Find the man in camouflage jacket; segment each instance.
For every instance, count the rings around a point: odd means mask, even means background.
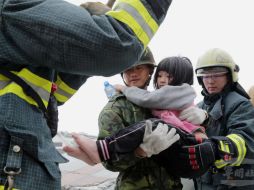
[[[117,178],[115,190],[139,190],[143,189],[162,190],[173,190],[182,189],[180,179],[169,175],[164,168],[161,167],[150,158],[140,158],[133,153],[131,154],[125,155],[116,160],[109,160],[102,163],[108,170],[120,172]],[[101,112],[99,118],[99,134],[98,138],[102,139],[115,133],[119,130],[129,126],[140,121],[151,117],[151,112],[147,109],[139,107],[127,100],[123,94],[118,94],[111,98]],[[138,65],[125,71],[122,76],[125,80],[126,85],[131,86],[136,86],[142,88],[147,88],[154,66],[154,60],[151,53],[147,55],[145,52]],[[129,81],[125,79],[128,74],[131,76]],[[132,80],[136,82],[129,82]]]

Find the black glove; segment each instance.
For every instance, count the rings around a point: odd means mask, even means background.
[[[199,177],[204,174],[215,160],[213,153],[214,148],[212,143],[208,140],[202,139],[198,139],[194,136],[190,134],[185,133],[177,129],[178,134],[180,134],[180,141],[175,143],[169,148],[157,155],[154,155],[153,157],[157,163],[166,169],[168,173],[177,177],[188,178],[192,178]],[[203,154],[209,154],[209,158],[205,158],[205,161],[201,160],[200,151],[202,155]]]
[[[185,175],[187,176],[181,176],[184,177],[198,177],[202,175],[212,166],[216,159],[218,154],[218,149],[216,143],[209,139],[205,139],[202,143],[193,145],[183,146],[179,149],[179,159],[183,164],[182,168],[183,167],[187,169],[184,169],[190,172],[186,172]]]
[[[187,143],[193,143],[193,145],[184,145],[179,149],[179,153],[177,155],[179,162],[183,163],[181,166],[186,173],[181,173],[181,177],[198,177],[202,175],[212,166],[216,166],[216,168],[221,168],[227,165],[233,164],[237,158],[237,153],[236,146],[230,138],[222,136],[216,136],[209,139],[203,139],[203,142],[199,143],[200,139],[199,140],[193,139],[189,137],[186,139],[190,142]],[[226,150],[223,148],[227,146]]]

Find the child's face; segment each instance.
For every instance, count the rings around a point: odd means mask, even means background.
[[[158,88],[162,88],[161,87],[166,85],[170,85],[170,83],[171,83],[173,79],[172,74],[171,76],[168,72],[164,71],[159,71],[157,79],[157,84]]]

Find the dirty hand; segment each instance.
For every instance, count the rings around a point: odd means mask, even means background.
[[[102,15],[111,10],[111,8],[104,4],[100,2],[87,2],[80,5],[80,6],[84,8],[92,15]]]
[[[185,109],[180,113],[179,118],[179,119],[188,121],[189,122],[195,125],[199,125],[203,123],[208,117],[208,115],[206,111],[197,107],[193,106],[192,107],[188,107],[190,108]]]
[[[179,140],[180,137],[179,134],[176,134],[176,130],[175,128],[171,128],[170,131],[168,127],[166,124],[159,123],[156,128],[152,131],[152,122],[149,120],[147,120],[146,123],[145,133],[143,138],[143,142],[144,143],[140,144],[140,148],[146,153],[147,157],[151,157],[152,155],[157,154],[171,146],[174,143]]]
[[[81,160],[82,160],[90,165],[94,165],[101,162],[98,151],[96,143],[97,142],[93,139],[91,139],[83,135],[78,134],[76,133],[72,133],[72,136],[77,146],[65,146],[63,150],[69,154],[69,155],[77,158]]]
[[[116,91],[121,92],[126,88],[126,86],[119,84],[115,84],[114,87]]]

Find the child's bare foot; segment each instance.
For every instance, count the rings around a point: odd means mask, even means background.
[[[99,163],[101,162],[98,151],[97,147],[96,140],[91,139],[82,135],[76,134],[78,133],[73,133],[72,135],[78,145],[81,150],[83,150],[90,159],[92,161],[95,163]]]

